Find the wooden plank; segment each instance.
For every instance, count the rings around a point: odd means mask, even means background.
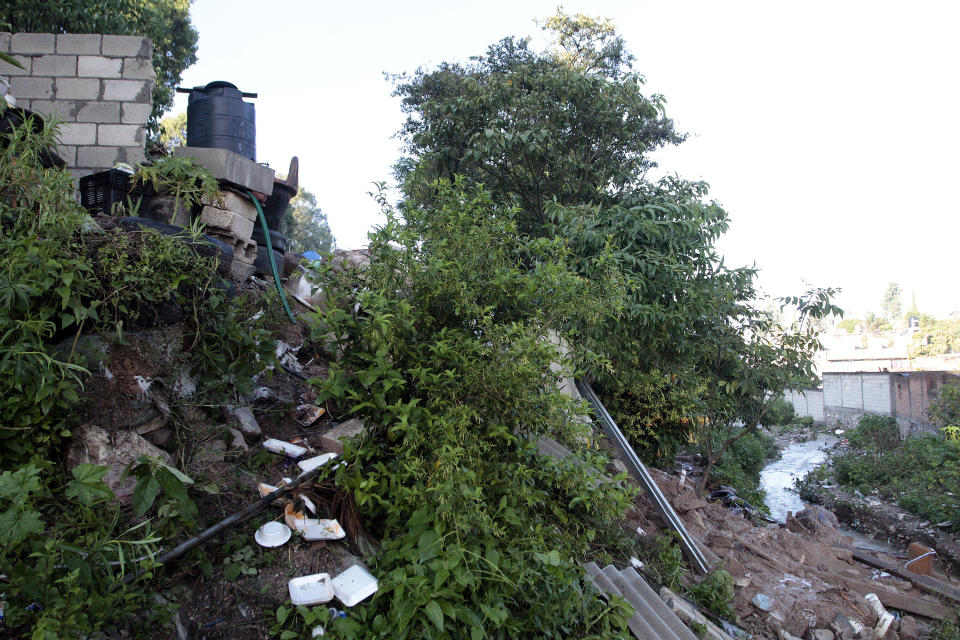
[[[885,607],[899,610],[937,620],[953,621],[957,619],[956,614],[953,609],[928,597],[914,596],[885,586],[881,584],[873,584],[854,579],[837,576],[834,581],[863,596],[869,593],[875,593]]]
[[[895,576],[909,581],[923,591],[945,598],[960,605],[960,589],[933,577],[917,574],[886,560],[874,557],[855,549],[850,549],[855,560],[872,567],[882,570]]]

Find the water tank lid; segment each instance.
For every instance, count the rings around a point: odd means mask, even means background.
[[[235,92],[240,94],[243,98],[257,98],[257,93],[245,92],[241,92],[236,85],[229,82],[219,80],[211,82],[204,86],[197,86],[190,88],[178,87],[176,91],[179,93],[185,93],[192,94],[195,92],[218,95],[229,95]]]

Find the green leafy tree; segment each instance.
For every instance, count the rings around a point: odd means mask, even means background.
[[[182,146],[186,146],[187,116],[185,112],[176,115],[164,117],[160,123],[160,132],[157,141],[166,154],[170,154],[175,147]]]
[[[912,341],[908,348],[908,353],[910,357],[943,355],[960,352],[960,319],[938,319],[925,314],[920,316],[919,331],[913,335]]]
[[[296,196],[292,199],[281,221],[282,230],[287,239],[289,250],[298,253],[311,250],[321,254],[333,251],[336,247],[336,242],[329,225],[326,215],[317,204],[316,196],[312,193],[300,188]]]
[[[191,0],[61,0],[43,3],[42,8],[33,0],[6,0],[0,7],[0,27],[17,32],[92,33],[147,36],[153,41],[153,62],[156,73],[156,82],[153,93],[153,108],[150,118],[150,134],[156,135],[162,114],[173,104],[175,89],[181,79],[182,72],[196,61],[198,35],[190,20],[189,12]]]
[[[890,323],[899,320],[902,314],[902,306],[900,298],[901,294],[901,289],[898,283],[891,282],[886,290],[881,307],[883,311],[885,319]]]

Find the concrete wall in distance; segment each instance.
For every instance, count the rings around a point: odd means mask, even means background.
[[[807,390],[788,390],[785,394],[785,399],[793,405],[795,413],[799,416],[808,416],[813,418],[815,423],[819,424],[824,422],[824,391],[809,389]]]
[[[58,153],[76,177],[110,168],[117,162],[137,163],[143,161],[147,119],[151,111],[151,97],[155,76],[152,64],[152,43],[148,37],[88,34],[0,33],[0,50],[10,54],[24,66],[23,70],[0,62],[0,76],[5,76],[10,82],[9,94],[15,98],[17,106],[48,116],[55,114],[62,122]]]

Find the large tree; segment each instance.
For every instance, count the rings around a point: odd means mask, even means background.
[[[300,253],[311,250],[321,254],[329,252],[336,248],[336,242],[329,225],[326,215],[317,204],[316,196],[312,193],[301,188],[296,195],[290,202],[281,222],[282,230],[287,239],[289,251]]]
[[[19,32],[90,33],[148,36],[153,42],[153,62],[157,77],[153,93],[153,109],[149,122],[151,137],[157,133],[161,116],[173,103],[175,89],[181,79],[182,72],[196,61],[198,35],[190,20],[189,11],[192,0],[57,0],[39,3],[35,0],[5,0],[0,6],[0,30]]]
[[[902,312],[902,304],[900,299],[901,293],[901,288],[897,282],[891,282],[886,291],[881,305],[885,317],[888,322],[892,323],[900,319]]]

